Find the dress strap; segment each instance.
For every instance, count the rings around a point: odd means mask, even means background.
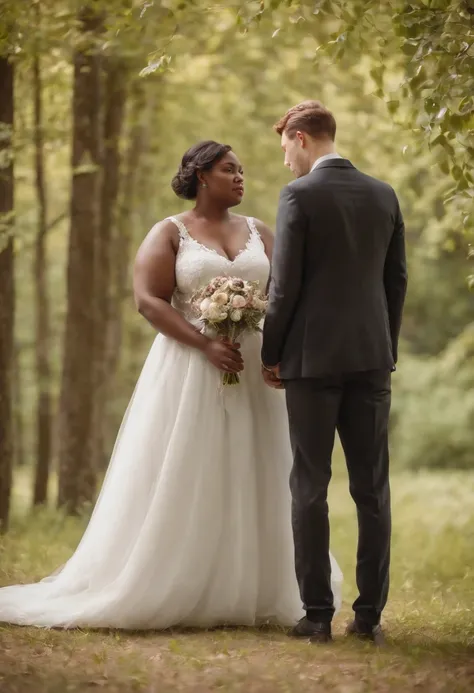
[[[179,235],[181,240],[187,240],[189,237],[189,233],[184,223],[180,220],[173,216],[171,216],[166,219],[168,220],[175,224],[178,229]]]
[[[247,224],[250,230],[251,234],[251,236],[255,236],[259,238],[260,238],[260,234],[256,226],[255,221],[253,217],[246,217]]]
[[[249,228],[250,232],[248,243],[249,245],[253,239],[256,239],[260,246],[265,250],[265,245],[261,236],[260,232],[259,232],[255,223],[255,219],[252,217],[246,217],[247,224]]]

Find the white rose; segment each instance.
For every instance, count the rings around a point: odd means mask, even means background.
[[[200,309],[202,313],[206,313],[208,311],[211,304],[211,300],[209,298],[205,298],[200,304]]]
[[[246,299],[242,296],[241,295],[237,295],[233,297],[232,302],[232,307],[238,309],[245,307],[246,303]]]
[[[220,306],[222,306],[227,304],[229,300],[229,295],[224,292],[217,292],[219,293],[215,293],[213,297],[213,301]]]
[[[242,318],[242,311],[237,309],[231,312],[230,315],[231,320],[235,322],[239,322]]]
[[[217,303],[213,302],[211,302],[207,310],[206,309],[206,313],[205,317],[206,317],[210,320],[214,321],[219,319],[221,315],[221,308]]]

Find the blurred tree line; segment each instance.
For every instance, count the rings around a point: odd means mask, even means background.
[[[422,0],[413,3],[342,1],[226,3],[210,8],[201,0],[159,2],[131,0],[35,0],[26,10],[11,0],[0,1],[0,526],[7,528],[12,481],[18,469],[30,471],[32,504],[55,502],[72,514],[93,501],[110,455],[117,429],[154,334],[133,309],[130,269],[137,246],[154,222],[185,207],[171,192],[170,181],[187,146],[208,137],[231,144],[244,164],[247,191],[241,212],[274,223],[279,190],[289,179],[272,125],[287,108],[304,98],[319,98],[334,111],[338,124],[338,150],[364,171],[391,182],[400,196],[406,221],[410,280],[403,334],[403,352],[395,383],[393,447],[395,463],[413,466],[468,467],[473,457],[474,371],[473,298],[467,287],[469,246],[474,190],[474,71],[473,36],[474,10],[468,1]]]

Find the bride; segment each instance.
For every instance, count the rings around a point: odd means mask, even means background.
[[[303,615],[294,569],[288,482],[291,458],[286,410],[282,392],[265,387],[260,370],[260,335],[242,336],[241,345],[232,346],[204,335],[189,313],[189,299],[195,290],[222,274],[257,281],[265,289],[269,276],[273,236],[264,223],[228,212],[243,198],[243,171],[231,148],[211,141],[197,144],[186,153],[172,185],[176,195],[196,202],[193,210],[161,222],[151,229],[138,252],[133,276],[137,308],[158,332],[121,426],[105,480],[90,522],[75,553],[60,571],[36,584],[7,587],[0,590],[0,621],[47,627],[107,627],[129,629],[163,629],[173,626],[257,625],[267,623],[293,626]],[[340,604],[341,572],[332,559],[333,589],[336,609]],[[221,387],[222,371],[241,373],[239,386]]]

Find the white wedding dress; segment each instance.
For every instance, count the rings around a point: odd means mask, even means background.
[[[256,625],[265,623],[293,625],[303,614],[294,568],[289,485],[291,455],[284,395],[265,386],[260,371],[260,334],[241,338],[245,368],[238,386],[221,387],[221,374],[199,352],[159,334],[154,341],[121,426],[107,475],[89,525],[74,555],[59,572],[36,584],[7,587],[0,590],[0,621],[48,627],[108,627],[130,629],[162,629],[174,626]],[[189,319],[188,299],[195,290],[220,274],[258,281],[265,287],[269,276],[269,263],[253,220],[249,219],[249,243],[233,262],[194,240],[180,222],[172,218],[179,229],[180,245],[176,263],[177,288],[173,306]],[[332,558],[333,584],[336,606],[340,606],[342,574]]]

